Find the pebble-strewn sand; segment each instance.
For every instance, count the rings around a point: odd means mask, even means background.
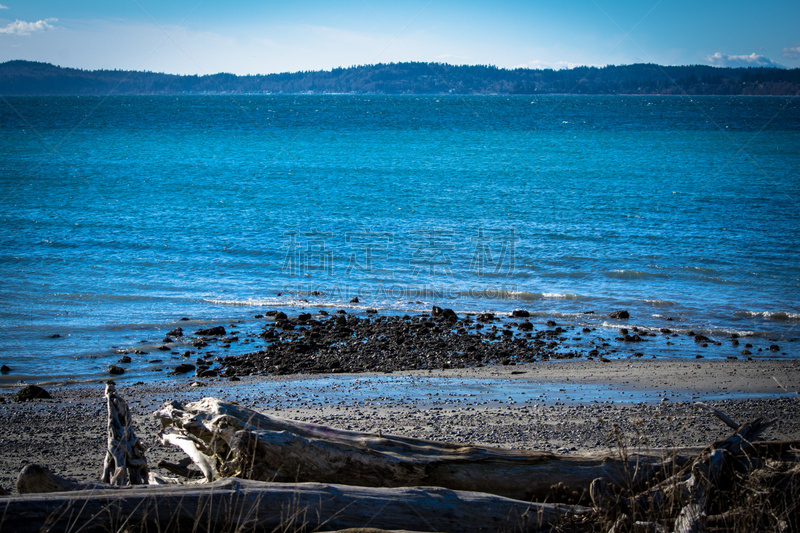
[[[211,396],[232,400],[268,413],[350,429],[513,448],[540,449],[569,453],[608,449],[615,444],[611,438],[612,424],[617,423],[626,437],[646,446],[703,446],[730,433],[729,429],[710,414],[695,407],[692,402],[703,399],[742,422],[758,417],[781,419],[764,437],[776,439],[800,439],[800,362],[783,360],[733,361],[642,361],[621,360],[604,363],[595,361],[549,362],[459,370],[350,376],[344,387],[337,384],[341,376],[320,378],[309,384],[309,376],[248,379],[237,382],[201,380],[203,387],[190,386],[195,380],[182,378],[156,385],[120,385],[118,389],[136,415],[137,432],[150,447],[148,458],[153,468],[161,458],[181,459],[181,452],[161,447],[156,436],[159,426],[150,414],[168,399],[188,400]],[[27,463],[41,463],[57,473],[80,480],[99,480],[104,453],[106,415],[102,384],[87,387],[50,389],[54,399],[19,403],[11,401],[12,390],[0,393],[0,486],[13,492],[18,470]],[[380,389],[388,378],[402,381],[407,392],[391,396]],[[493,390],[483,395],[475,385],[483,380],[493,383]],[[448,393],[440,392],[444,383],[455,385]],[[498,388],[514,393],[498,394]]]

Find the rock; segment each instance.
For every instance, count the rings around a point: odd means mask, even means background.
[[[183,317],[179,320],[182,321],[188,321],[191,319],[187,317]]]
[[[620,327],[619,332],[621,336],[625,336],[629,334],[629,330],[626,328],[621,328]]]
[[[49,338],[59,338],[62,336],[59,334],[52,334],[47,337]]]
[[[323,310],[320,310],[319,313],[322,316],[327,316],[329,315],[327,311]]]
[[[518,325],[518,329],[521,331],[532,331],[533,329],[533,325],[530,321],[526,320]]]
[[[220,326],[210,328],[206,329],[201,329],[196,331],[195,334],[199,335],[212,336],[222,336],[226,335],[226,331],[224,327]]]
[[[302,313],[298,315],[297,319],[300,321],[306,321],[311,319],[312,315],[309,313]]]
[[[349,303],[359,303],[359,299],[356,297],[355,297],[349,301],[351,302]]]
[[[275,310],[270,310],[265,313],[265,316],[269,317],[273,317],[279,312]]]
[[[196,369],[196,366],[188,363],[184,363],[177,366],[173,369],[173,372],[178,373],[185,373],[193,371]]]
[[[377,309],[366,309],[366,313],[369,314],[376,314],[378,313]]]
[[[672,330],[668,328],[661,328],[660,331],[662,334],[666,334],[667,335],[672,333]]]
[[[495,318],[493,314],[491,313],[481,313],[476,316],[476,320],[479,322],[492,322]]]
[[[775,344],[771,344],[769,349],[773,352],[777,352],[781,350],[780,349],[779,345]]]
[[[626,310],[620,310],[612,312],[608,316],[608,317],[618,319],[628,319],[630,316],[628,311]]]
[[[449,309],[444,309],[441,313],[441,318],[447,321],[454,322],[458,320],[458,316],[457,315],[453,310],[448,308]]]
[[[556,326],[556,322],[552,320],[548,320],[546,323],[546,324],[548,327],[552,327]]]
[[[283,320],[287,320],[288,318],[288,316],[283,312],[277,312],[273,315],[275,320],[276,321]]]
[[[11,370],[8,366],[4,365],[3,364],[1,368],[0,366],[0,373],[4,374],[8,374]]]
[[[171,337],[178,338],[183,336],[183,331],[181,327],[177,327],[170,331],[166,334],[167,337]]]
[[[118,363],[124,364],[131,363],[132,359],[128,356],[124,356],[118,360]]]
[[[9,496],[10,494],[8,491],[1,486],[0,487],[0,496]]]
[[[125,371],[122,367],[114,365],[109,365],[108,369],[108,373],[114,375],[121,375],[125,373]]]
[[[703,335],[699,334],[695,335],[694,340],[697,343],[704,343],[711,342],[709,338]]]
[[[438,317],[442,316],[443,310],[442,308],[435,306],[433,306],[431,312],[431,316],[434,317]]]
[[[264,315],[262,314],[258,314],[254,315],[254,318],[257,319],[263,319],[264,317]]]
[[[28,385],[13,395],[13,399],[19,402],[28,401],[36,399],[52,399],[52,396],[44,389],[36,385]]]
[[[512,311],[510,316],[513,318],[526,318],[530,317],[530,313],[526,310],[519,309],[517,310]]]

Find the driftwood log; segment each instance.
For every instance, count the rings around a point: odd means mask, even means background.
[[[732,435],[709,446],[693,461],[664,480],[641,492],[626,490],[603,478],[594,479],[590,488],[591,498],[597,512],[614,524],[609,531],[615,533],[639,529],[656,531],[661,523],[671,523],[673,533],[693,533],[715,528],[725,532],[729,526],[737,530],[757,521],[756,498],[738,496],[736,491],[756,493],[768,498],[771,492],[787,490],[788,505],[772,507],[769,511],[780,523],[779,530],[797,524],[800,502],[794,501],[800,490],[800,442],[754,442],[757,437],[777,420],[763,421],[759,419],[740,425],[726,414],[698,401],[697,406],[712,413],[735,431]],[[649,517],[650,522],[634,522],[632,517]]]
[[[148,484],[149,480],[149,470],[145,454],[145,449],[140,439],[136,437],[132,423],[131,413],[124,399],[117,394],[113,380],[106,383],[105,393],[108,417],[107,424],[107,447],[102,476],[102,482],[117,486]]]
[[[482,493],[454,491],[440,488],[404,488],[386,489],[312,483],[266,483],[232,478],[210,483],[190,485],[133,486],[103,490],[34,494],[5,497],[0,502],[0,531],[47,531],[53,533],[77,531],[84,533],[115,531],[209,531],[213,532],[242,531],[322,531],[365,527],[416,531],[485,532],[512,531],[521,532],[548,531],[567,514],[586,513],[589,509],[548,504],[533,504]]]
[[[169,402],[154,414],[163,423],[162,442],[182,447],[209,480],[232,477],[265,481],[334,483],[372,487],[438,486],[456,490],[483,492],[525,501],[553,501],[556,495],[571,494],[574,498],[561,498],[576,502],[588,489],[594,479],[602,477],[613,484],[631,480],[638,485],[649,480],[662,469],[674,465],[672,461],[664,463],[662,455],[634,455],[624,458],[613,452],[571,456],[544,452],[511,450],[429,441],[405,437],[349,431],[262,414],[237,404],[210,398],[186,404]]]

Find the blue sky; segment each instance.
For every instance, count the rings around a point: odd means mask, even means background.
[[[502,67],[561,68],[577,66],[653,62],[663,64],[710,64],[724,66],[771,65],[800,68],[800,1],[767,1],[763,2],[663,0],[634,1],[616,0],[513,1],[429,0],[276,1],[160,0],[0,0],[0,61],[26,59],[85,69],[114,68],[186,74],[234,73],[249,74],[326,69],[356,65],[404,61],[432,61],[459,64],[492,64]]]

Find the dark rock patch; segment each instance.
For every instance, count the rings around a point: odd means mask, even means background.
[[[36,385],[28,385],[13,395],[13,399],[18,402],[22,402],[37,399],[52,399],[52,396],[44,389]]]
[[[199,329],[194,333],[198,335],[211,336],[222,336],[226,335],[226,329],[222,326],[217,326],[211,328],[203,329]]]

